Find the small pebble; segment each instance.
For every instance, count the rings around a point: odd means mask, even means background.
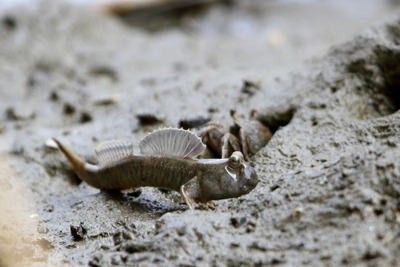
[[[53,102],[55,102],[59,100],[59,94],[58,96],[57,92],[53,91],[50,93],[49,99]]]
[[[17,24],[16,19],[14,17],[10,16],[5,16],[4,18],[3,16],[1,23],[2,21],[3,26],[8,30],[14,30],[16,28]]]
[[[246,218],[245,217],[235,218],[237,217],[232,217],[230,220],[231,225],[236,228],[240,227],[242,225],[246,222]]]
[[[164,120],[164,119],[154,114],[148,113],[140,113],[142,114],[137,114],[136,117],[139,121],[139,123],[143,126],[153,125],[162,123]]]
[[[80,117],[79,122],[83,124],[84,123],[86,123],[92,121],[92,117],[90,113],[86,112],[82,112]]]
[[[301,216],[304,212],[304,208],[302,207],[299,207],[295,208],[292,212],[292,217],[297,219],[298,218],[302,217]]]
[[[256,82],[248,80],[243,80],[243,84],[241,90],[241,92],[250,96],[254,95],[260,88],[260,84]]]
[[[94,100],[94,105],[99,106],[106,106],[115,104],[119,102],[119,97],[116,95],[111,96],[101,97]]]
[[[65,115],[71,115],[75,113],[76,112],[76,108],[71,104],[69,103],[65,103],[63,109],[64,116]]]
[[[118,81],[118,77],[117,73],[112,67],[108,66],[96,66],[91,69],[90,74],[95,76],[99,76],[108,77],[112,82],[116,82]]]
[[[197,115],[197,116],[185,118],[180,120],[179,123],[179,127],[185,129],[195,128],[205,124],[209,122],[211,120],[210,116],[204,115]]]
[[[25,105],[24,106],[16,107],[11,107],[7,109],[6,108],[5,114],[6,112],[6,117],[7,119],[12,121],[23,120],[27,120],[35,118],[36,114],[33,109]]]
[[[84,223],[82,222],[81,221],[79,225],[70,225],[70,232],[74,240],[74,241],[78,241],[83,240],[83,239],[87,233],[87,230],[83,227]]]
[[[45,141],[45,146],[49,148],[56,149],[58,149],[58,146],[52,138],[50,138]]]
[[[44,210],[47,212],[53,212],[54,210],[54,205],[50,204],[46,206]]]

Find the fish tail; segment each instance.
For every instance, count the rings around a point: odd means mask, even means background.
[[[73,170],[80,176],[84,170],[85,168],[85,161],[82,159],[77,155],[70,150],[60,142],[57,139],[53,138],[53,140],[61,151],[66,157],[72,166]]]

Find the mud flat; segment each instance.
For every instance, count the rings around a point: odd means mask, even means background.
[[[213,39],[203,20],[191,21],[186,31],[176,28],[152,34],[126,25],[115,19],[80,8],[47,1],[30,8],[2,11],[0,18],[0,191],[0,266],[48,265],[85,266],[135,265],[140,266],[264,266],[268,265],[301,266],[399,266],[400,242],[400,147],[400,92],[400,17],[373,27],[350,39],[359,24],[318,43],[306,38],[304,48],[284,31],[266,32],[250,46],[247,39],[233,39],[235,31],[223,39]],[[101,141],[114,138],[128,139],[135,143],[153,129],[213,119],[228,125],[232,123],[228,112],[233,109],[245,120],[256,109],[259,120],[275,131],[272,140],[252,158],[261,181],[254,191],[237,199],[218,201],[214,210],[203,208],[188,210],[179,201],[178,194],[145,187],[140,193],[103,193],[79,181],[62,155],[47,142],[52,137],[57,137],[83,157],[93,161],[94,147]],[[218,22],[219,14],[236,11],[238,17],[252,10],[244,5],[234,11],[222,5],[203,16]],[[244,80],[256,82],[258,86],[249,90],[244,88]],[[343,41],[344,36],[351,40],[327,50],[329,46]],[[390,14],[388,9],[379,14]],[[266,13],[267,7],[258,9]]]

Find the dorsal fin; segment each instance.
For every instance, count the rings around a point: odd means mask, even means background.
[[[191,158],[196,156],[203,152],[206,146],[202,142],[198,136],[192,132],[186,130],[173,128],[166,128],[157,130],[151,133],[142,139],[139,143],[139,147],[142,154],[145,155],[172,156],[184,158]]]
[[[131,143],[126,141],[118,140],[109,140],[111,141],[106,141],[98,145],[95,150],[97,159],[98,159],[99,164],[105,166],[124,158],[131,156],[133,153],[133,147]]]

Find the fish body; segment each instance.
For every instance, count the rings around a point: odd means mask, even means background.
[[[168,128],[156,131],[150,134],[139,143],[141,155],[134,155],[132,147],[129,143],[118,141],[109,141],[102,144],[96,149],[99,165],[90,164],[81,159],[60,142],[55,140],[59,148],[68,159],[79,178],[96,188],[104,190],[121,190],[146,186],[168,189],[180,192],[182,197],[191,209],[194,202],[206,202],[214,200],[237,197],[250,192],[257,185],[258,181],[256,172],[248,163],[244,162],[242,152],[235,151],[229,159],[194,159],[193,157],[201,153],[205,147],[199,138],[194,134],[186,130]]]

